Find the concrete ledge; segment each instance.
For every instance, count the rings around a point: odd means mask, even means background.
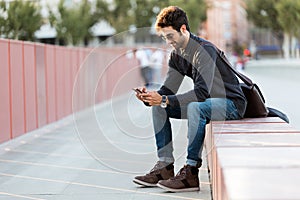
[[[213,199],[219,199],[223,200],[230,199],[249,199],[253,200],[258,199],[300,199],[300,192],[297,188],[300,184],[299,171],[300,173],[300,163],[299,159],[300,151],[300,131],[294,129],[288,124],[278,118],[257,118],[253,119],[247,119],[219,122],[212,122],[207,125],[207,132],[205,146],[206,144],[208,164],[212,186]]]

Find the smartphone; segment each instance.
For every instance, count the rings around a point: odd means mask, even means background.
[[[141,89],[136,88],[132,88],[136,93],[140,94],[145,93],[140,90]]]

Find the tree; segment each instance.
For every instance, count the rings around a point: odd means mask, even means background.
[[[38,3],[31,1],[14,0],[8,3],[2,1],[0,4],[0,10],[2,14],[0,17],[0,33],[7,38],[14,39],[29,40],[34,41],[34,33],[39,29],[43,22],[40,12],[41,9]]]
[[[200,23],[206,19],[206,5],[205,0],[167,0],[163,1],[157,0],[133,0],[129,1],[119,0],[113,0],[112,7],[109,11],[108,20],[113,27],[119,32],[128,30],[130,25],[134,25],[138,28],[150,27],[155,21],[157,15],[163,7],[170,5],[176,5],[184,9],[187,13],[192,31],[195,32],[197,31]]]
[[[247,9],[248,17],[257,27],[270,29],[275,35],[279,39],[280,43],[283,47],[284,53],[286,57],[289,57],[290,41],[291,36],[299,37],[300,28],[296,25],[300,23],[300,2],[293,0],[267,0],[269,1],[261,0],[248,0],[247,3],[248,7]]]
[[[300,27],[295,24],[300,24],[300,3],[299,1],[289,0],[281,0],[276,4],[275,9],[277,10],[278,14],[277,18],[278,22],[284,30],[285,33],[284,42],[285,57],[288,58],[290,57],[290,50],[294,49],[295,43],[294,46],[291,42],[291,38],[296,37],[299,39],[300,34]],[[292,53],[294,53],[293,50]]]
[[[71,7],[66,6],[65,0],[60,0],[58,7],[58,13],[54,13],[54,12],[50,10],[49,20],[51,24],[55,28],[57,32],[57,36],[61,44],[65,44],[65,43],[74,45],[78,45],[82,42],[86,45],[92,36],[89,30],[98,20],[99,12],[92,12],[92,5],[88,0],[84,0],[79,4],[74,5]]]
[[[133,6],[131,2],[131,1],[118,0],[114,0],[111,4],[108,9],[108,12],[105,18],[116,30],[118,32],[127,31],[129,27],[129,25],[133,23],[134,19],[134,15]]]
[[[109,8],[108,10],[109,5],[106,0],[97,0],[95,4],[95,8],[96,8],[93,14],[93,17],[97,19],[107,19],[107,15],[109,14]]]
[[[116,30],[118,33],[129,30],[131,25],[138,28],[150,28],[153,24],[155,22],[156,16],[163,7],[170,5],[178,5],[187,11],[192,31],[196,31],[198,29],[200,22],[205,20],[206,16],[206,7],[205,0],[168,0],[164,1],[156,0],[111,0],[108,4],[108,0],[97,0],[93,6],[89,0],[83,0],[80,5],[75,5],[67,8],[65,0],[60,0],[58,7],[58,13],[54,13],[50,8],[50,13],[49,20],[52,26],[56,28],[57,36],[60,41],[65,41],[65,43],[70,44],[77,45],[83,40],[87,43],[91,36],[88,30],[101,19],[108,21]],[[193,9],[197,7],[200,9]]]
[[[277,19],[278,13],[279,12],[275,9],[275,5],[281,0],[266,0],[268,1],[262,0],[247,0],[247,8],[246,10],[248,15],[248,19],[253,22],[254,25],[259,28],[267,29],[271,30],[273,34],[278,40],[281,46],[283,45],[283,29]]]
[[[262,0],[247,0],[247,9],[248,19],[252,21],[257,27],[264,28],[270,28],[272,31],[277,32],[281,32],[282,28],[278,22],[277,19],[278,12],[275,8],[276,3],[277,3],[281,0],[266,0],[268,1]]]
[[[136,6],[134,9],[135,16],[135,20],[134,22],[138,28],[147,27],[151,27],[151,25],[155,22],[156,16],[159,13],[160,9],[166,6],[168,6],[167,5],[166,1],[154,0],[136,0]]]
[[[280,0],[275,6],[275,8],[278,14],[277,18],[278,22],[285,32],[289,33],[292,37],[293,36],[299,37],[300,27],[298,26],[297,26],[300,22],[300,1],[290,0]]]

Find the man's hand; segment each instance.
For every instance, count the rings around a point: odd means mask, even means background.
[[[144,101],[144,100],[141,95],[141,94],[145,93],[143,94],[147,93],[147,89],[144,87],[137,87],[139,88],[135,88],[142,92],[142,93],[137,92],[136,95],[136,96],[140,101]]]
[[[146,102],[147,103],[151,106],[156,106],[160,105],[162,100],[162,96],[158,93],[155,91],[148,91],[150,92],[140,94],[142,101]]]

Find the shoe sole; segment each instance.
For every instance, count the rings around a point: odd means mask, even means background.
[[[148,183],[137,179],[133,179],[133,182],[139,185],[145,186],[148,187],[157,187],[157,184]]]
[[[157,186],[169,192],[175,192],[173,193],[180,192],[189,192],[200,191],[200,188],[198,187],[187,188],[177,189],[167,187],[158,183]]]

